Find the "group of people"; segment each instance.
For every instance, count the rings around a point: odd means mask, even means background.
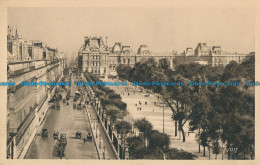
[[[142,110],[142,102],[139,100],[138,104],[135,104],[136,107],[137,105],[137,111],[140,110]],[[147,105],[148,103],[146,100],[144,104]],[[139,104],[140,107],[138,107]]]

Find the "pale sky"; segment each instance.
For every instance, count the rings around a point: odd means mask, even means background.
[[[133,51],[137,51],[138,46],[142,44],[147,44],[152,52],[163,52],[177,50],[179,54],[187,47],[191,47],[195,48],[198,42],[205,42],[211,46],[221,46],[223,51],[247,53],[254,51],[255,23],[254,11],[249,9],[227,8],[135,8],[8,8],[8,24],[13,27],[18,28],[18,32],[22,35],[24,39],[31,40],[40,40],[45,42],[51,47],[57,47],[70,52],[77,52],[82,44],[85,36],[108,36],[108,44],[111,48],[115,42],[121,42],[125,45],[130,45]]]

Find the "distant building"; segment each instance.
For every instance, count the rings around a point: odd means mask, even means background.
[[[194,56],[194,53],[193,48],[186,48],[185,55],[186,56]]]
[[[113,46],[109,48],[103,41],[102,37],[85,37],[84,44],[81,46],[78,59],[79,59],[78,66],[84,72],[90,72],[97,75],[101,76],[108,75],[117,75],[116,71],[116,67],[121,64],[122,65],[127,65],[133,67],[136,63],[149,58],[154,58],[157,62],[165,58],[169,60],[170,64],[170,68],[173,68],[173,59],[178,59],[181,63],[185,63],[194,62],[204,65],[216,66],[221,65],[226,66],[230,61],[235,61],[240,64],[248,55],[248,54],[233,53],[223,52],[220,46],[209,46],[205,43],[199,43],[194,51],[193,48],[189,47],[183,52],[179,54],[175,51],[163,53],[151,53],[147,45],[140,45],[136,52],[132,50],[130,46],[124,45],[120,42],[116,42]]]
[[[205,56],[210,55],[210,52],[211,48],[207,45],[205,44],[207,43],[198,43],[197,47],[196,47],[194,55],[197,56]]]
[[[178,59],[181,63],[194,62],[199,63],[203,65],[207,65],[216,66],[221,65],[225,66],[226,65],[232,61],[236,61],[237,63],[241,63],[249,54],[234,53],[224,52],[222,51],[221,46],[213,46],[211,47],[209,46],[205,43],[198,43],[198,44],[194,52],[193,53],[192,48],[187,48],[184,52],[177,56],[176,54],[175,58]]]
[[[104,41],[102,37],[85,37],[84,40],[84,42],[79,51],[79,57],[81,68],[83,72],[89,72],[99,76],[105,76],[109,74],[109,61],[108,57],[109,55],[109,51],[108,47]]]
[[[10,28],[8,25],[7,43],[7,49],[9,53],[8,56],[8,60],[13,61],[22,61],[31,60],[31,58],[29,58],[28,49],[28,45],[27,41],[23,40],[21,35],[19,35],[17,29]]]
[[[18,62],[40,60],[52,60],[57,53],[57,50],[55,49],[50,48],[44,43],[40,41],[30,41],[22,39],[22,36],[18,34],[18,33],[17,29],[14,29],[9,26],[8,25],[7,44],[8,55],[7,53],[8,61],[9,63]],[[52,57],[49,56],[54,56]]]
[[[138,50],[138,53],[136,54],[141,55],[147,56],[145,55],[150,55],[150,52],[147,45],[141,45]]]
[[[172,67],[172,60],[174,56],[172,53],[151,53],[147,45],[140,45],[136,52],[133,51],[130,46],[126,46],[119,42],[116,42],[112,48],[110,49],[109,56],[109,67],[110,75],[116,75],[116,67],[121,64],[123,65],[127,65],[131,67],[133,67],[136,63],[149,58],[154,58],[158,63],[160,59],[167,58],[169,59],[171,67]]]

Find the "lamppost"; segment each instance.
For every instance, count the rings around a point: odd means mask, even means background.
[[[101,136],[101,132],[99,135],[99,149],[101,149],[101,139],[102,141]]]
[[[162,96],[163,104],[163,134],[164,132],[164,106],[165,102],[164,104],[164,98]]]
[[[103,146],[104,150],[103,155],[103,159],[105,159],[105,146]]]

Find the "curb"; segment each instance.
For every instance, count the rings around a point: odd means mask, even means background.
[[[87,113],[85,108],[84,112],[86,116],[87,115],[89,122],[92,134],[92,138],[93,137],[96,148],[98,155],[98,159],[100,159],[100,154],[97,146],[95,136],[94,138],[93,130],[90,119],[88,112]]]
[[[94,109],[93,109],[98,117],[103,129],[103,131],[104,131],[107,138],[108,139],[111,146],[113,150],[115,157],[119,160],[121,159],[119,158],[116,150],[107,132],[105,128],[104,124],[99,115],[95,109],[96,108],[92,105]]]

